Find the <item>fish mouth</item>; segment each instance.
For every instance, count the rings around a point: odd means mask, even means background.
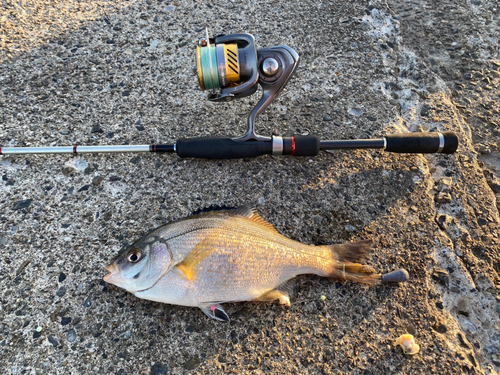
[[[112,283],[111,279],[113,275],[117,274],[119,272],[119,268],[116,264],[112,263],[104,267],[106,270],[110,272],[110,273],[104,276],[103,279],[105,282]]]

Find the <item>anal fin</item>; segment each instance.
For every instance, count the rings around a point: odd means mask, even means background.
[[[211,318],[221,321],[227,322],[229,321],[229,317],[220,304],[216,303],[208,303],[198,307],[205,313],[205,314]]]
[[[269,291],[258,297],[253,300],[256,301],[270,301],[279,300],[279,303],[286,306],[290,306],[290,296],[293,292],[293,286],[291,282],[287,281],[276,288]]]

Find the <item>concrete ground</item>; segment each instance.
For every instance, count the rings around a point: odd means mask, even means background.
[[[286,43],[301,55],[301,65],[285,91],[257,121],[260,134],[316,134],[322,139],[371,138],[394,132],[450,130],[459,133],[460,147],[455,155],[396,155],[374,150],[339,151],[306,158],[276,157],[223,161],[183,160],[174,155],[1,156],[0,161],[0,372],[7,374],[364,374],[494,374],[500,371],[499,218],[497,204],[500,194],[499,38],[500,8],[498,2],[485,0],[289,1],[283,2],[201,1],[4,1],[0,5],[0,146],[32,146],[172,143],[180,137],[243,134],[248,113],[258,100],[258,95],[227,104],[210,103],[199,89],[194,67],[195,47],[207,24],[213,34],[253,33],[260,48]],[[377,239],[370,264],[382,273],[404,267],[412,278],[405,285],[368,286],[308,276],[298,277],[291,308],[261,301],[226,305],[231,321],[228,325],[209,319],[197,309],[143,301],[102,281],[103,267],[122,247],[161,224],[182,217],[211,204],[235,206],[251,204],[284,235],[306,243],[327,244],[362,238]],[[413,334],[422,351],[407,357],[393,342],[405,332]]]

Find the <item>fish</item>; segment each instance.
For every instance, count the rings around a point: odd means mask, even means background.
[[[103,277],[104,281],[126,290],[139,298],[163,303],[200,308],[206,315],[220,321],[229,321],[229,316],[220,304],[247,301],[270,301],[279,300],[280,304],[290,306],[290,280],[299,275],[310,274],[369,284],[379,283],[383,277],[370,266],[362,264],[367,258],[368,253],[373,244],[372,240],[320,246],[308,245],[288,238],[279,233],[274,226],[262,218],[254,207],[243,206],[238,208],[212,207],[200,211],[189,217],[160,226],[122,250],[105,268],[109,273]]]

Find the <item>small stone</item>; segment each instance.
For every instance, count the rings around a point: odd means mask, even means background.
[[[323,121],[329,122],[334,120],[333,119],[333,118],[329,116],[325,116],[323,119]]]
[[[22,200],[14,202],[13,209],[13,210],[17,210],[27,208],[30,206],[32,201],[29,199],[25,199],[27,200]]]
[[[75,169],[69,166],[66,166],[62,168],[62,171],[63,175],[68,176],[72,175],[74,173]]]
[[[56,347],[57,345],[58,347],[58,343],[56,339],[52,336],[48,336],[48,340],[52,345]]]
[[[165,375],[168,373],[168,369],[169,369],[167,364],[165,364],[157,362],[152,366],[150,371],[150,375]]]
[[[103,131],[100,126],[101,125],[96,125],[92,127],[91,133],[102,133]]]
[[[136,125],[136,129],[139,131],[143,131],[146,129],[141,125],[137,126]]]
[[[121,177],[117,176],[111,176],[110,179],[110,181],[120,181],[121,179]]]
[[[61,272],[58,278],[58,280],[60,283],[64,281],[66,279],[66,275],[62,272]]]
[[[373,122],[377,120],[377,118],[372,116],[367,116],[367,118],[368,120]]]
[[[435,304],[438,309],[442,310],[444,309],[444,305],[443,302],[436,302],[436,304]]]
[[[76,340],[77,336],[76,332],[73,328],[69,330],[67,334],[67,340],[70,342],[74,342]]]
[[[60,297],[64,296],[66,292],[66,288],[63,286],[61,287],[60,287],[56,293],[56,295]]]
[[[87,191],[88,190],[90,186],[89,185],[85,185],[81,187],[77,192]]]
[[[434,330],[439,333],[443,334],[447,332],[447,327],[441,322],[437,322],[433,327]]]
[[[451,177],[444,177],[439,180],[438,189],[439,191],[444,192],[448,192],[450,189],[452,185],[453,181]]]
[[[186,363],[185,361],[184,368],[187,370],[193,370],[199,366],[200,362],[199,358],[196,356],[192,356]]]
[[[34,331],[33,334],[33,339],[36,339],[40,337],[41,335],[41,330],[40,332],[38,331]]]
[[[88,296],[83,305],[86,309],[87,308],[91,307],[91,296],[92,295]]]
[[[156,15],[153,20],[153,22],[159,22],[159,17]]]
[[[101,176],[95,176],[92,181],[92,184],[95,186],[99,185],[103,180],[105,178]]]
[[[133,164],[137,164],[141,162],[142,160],[141,156],[137,155],[139,156],[136,156],[131,159],[130,160],[131,163]]]
[[[436,197],[436,202],[441,203],[450,203],[452,202],[452,198],[450,194],[446,192],[439,192],[437,196]]]
[[[431,110],[431,106],[428,104],[424,104],[421,109],[420,114],[421,116],[425,117],[429,116],[430,110]]]
[[[449,274],[446,270],[439,268],[435,267],[432,274],[432,278],[442,284],[444,284],[448,281],[449,275]]]
[[[352,108],[348,110],[348,112],[350,115],[357,116],[361,116],[363,114],[363,110],[361,109],[356,108]]]
[[[61,320],[61,325],[65,326],[66,325],[70,324],[72,320],[72,318],[70,317],[62,317]]]
[[[357,231],[357,228],[349,224],[350,225],[346,225],[345,228],[346,231],[354,232]]]

